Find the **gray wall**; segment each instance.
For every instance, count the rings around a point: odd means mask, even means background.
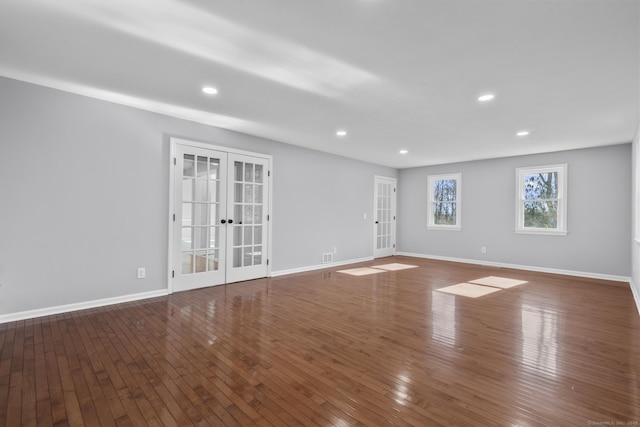
[[[372,256],[372,216],[374,175],[397,176],[396,170],[314,151],[12,80],[0,78],[0,266],[0,315],[166,289],[168,257],[169,135],[272,155],[274,160],[273,193],[273,252],[271,258],[273,272],[319,265],[322,253],[338,249],[335,262]],[[147,279],[136,280],[136,267],[146,267]]]
[[[632,201],[632,219],[631,250],[631,266],[632,272],[631,276],[632,280],[631,284],[634,288],[635,294],[637,299],[638,308],[640,311],[640,231],[638,227],[640,223],[640,190],[639,186],[640,182],[640,164],[639,160],[640,154],[640,126],[636,132],[632,146],[633,148],[632,161],[633,165],[632,169],[633,173],[631,197]]]
[[[537,155],[497,159],[401,170],[399,176],[398,233],[398,249],[403,252],[434,256],[580,272],[591,274],[630,277],[630,264],[629,237],[631,233],[631,204],[629,196],[631,192],[631,143],[614,146]],[[515,234],[515,169],[519,167],[568,163],[568,236]],[[431,174],[462,172],[462,232],[426,230],[427,206],[427,176]],[[483,245],[488,249],[484,255],[480,250]]]

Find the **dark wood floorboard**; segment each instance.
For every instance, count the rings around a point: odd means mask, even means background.
[[[188,426],[272,426],[289,425],[312,426],[451,426],[539,426],[640,425],[640,318],[628,285],[600,280],[397,256],[356,265],[208,288],[147,300],[0,325],[0,426]],[[475,299],[443,293],[434,290],[488,276],[522,280],[528,283]],[[411,264],[417,268],[352,277],[336,270],[393,262]]]

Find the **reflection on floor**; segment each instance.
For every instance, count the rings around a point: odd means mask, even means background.
[[[383,269],[381,270],[394,271],[408,269],[413,268],[417,268],[417,266],[413,265],[404,264],[398,263],[389,263],[391,264],[377,265],[373,266],[370,268]]]
[[[383,273],[385,271],[383,270],[365,267],[363,268],[357,268],[345,270],[340,270],[337,272],[356,276],[360,276],[379,273]]]
[[[490,276],[482,278],[469,281],[469,283],[494,287],[503,289],[507,289],[527,283],[527,281],[506,278],[493,276]]]
[[[345,270],[340,270],[337,272],[351,275],[358,276],[380,273],[387,271],[395,271],[414,268],[418,267],[414,265],[403,264],[399,263],[391,263],[389,264],[377,265],[369,267],[349,269]]]
[[[489,276],[483,278],[471,280],[467,282],[441,288],[435,290],[438,291],[463,296],[472,298],[476,298],[490,294],[504,289],[508,289],[514,287],[527,283],[527,281],[493,276]]]
[[[436,291],[458,295],[473,298],[484,296],[492,293],[500,291],[502,289],[491,287],[471,284],[469,283],[462,283],[442,288],[436,289]]]

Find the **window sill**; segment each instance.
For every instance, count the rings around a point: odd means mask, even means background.
[[[459,226],[433,226],[428,225],[426,226],[427,230],[431,230],[448,231],[461,231],[461,227]]]
[[[514,229],[515,233],[520,234],[546,235],[565,236],[568,234],[568,231],[562,230],[555,230],[533,229]]]

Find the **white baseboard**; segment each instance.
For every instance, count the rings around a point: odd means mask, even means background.
[[[9,322],[46,316],[75,311],[106,306],[116,304],[163,296],[169,295],[167,288],[162,290],[133,294],[84,302],[32,310],[0,315],[0,324]]]
[[[633,296],[638,310],[639,315],[640,313],[640,290],[635,284],[631,278],[630,283],[630,285]]]
[[[366,257],[364,258],[354,259],[350,260],[316,265],[284,270],[276,271],[272,271],[270,277],[276,277],[290,274],[299,273],[317,270],[336,267],[344,265],[370,261],[374,259],[373,257]]]
[[[502,263],[479,260],[465,259],[412,253],[400,252],[396,255],[398,255],[455,262],[505,268],[519,269],[522,270],[548,273],[598,279],[623,282],[629,283],[631,279],[630,277],[578,271],[558,269],[523,265]]]

